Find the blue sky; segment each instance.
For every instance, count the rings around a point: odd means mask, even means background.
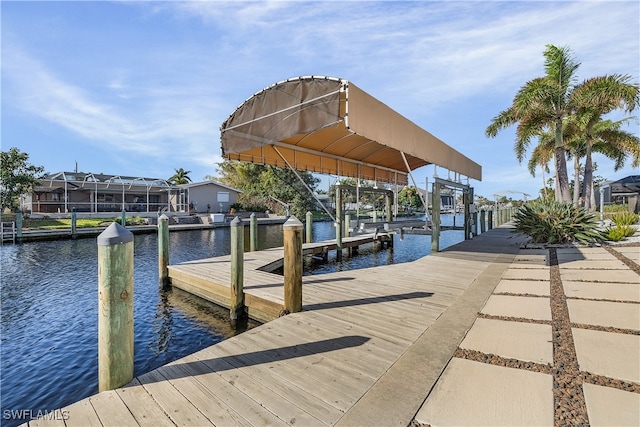
[[[514,130],[503,131],[497,138],[487,139],[483,133],[492,118],[509,106],[517,90],[527,81],[544,74],[542,53],[546,44],[570,47],[582,65],[577,72],[578,79],[613,73],[631,74],[635,83],[639,81],[640,41],[640,1],[540,1],[446,1],[217,2],[131,1],[111,2],[1,1],[2,73],[2,151],[15,147],[29,154],[30,163],[44,166],[47,172],[79,171],[160,178],[169,178],[178,167],[189,171],[194,182],[216,174],[216,163],[220,162],[219,127],[235,108],[254,93],[278,81],[305,74],[345,78],[483,166],[483,182],[471,181],[478,194],[489,197],[506,189],[537,195],[543,181],[539,171],[534,179],[513,154]],[[612,162],[597,156],[598,174],[612,180],[639,173],[628,164],[616,173]],[[415,171],[417,182],[432,181],[433,165]],[[637,121],[628,129],[638,134]],[[325,177],[320,185],[326,187],[330,179]]]

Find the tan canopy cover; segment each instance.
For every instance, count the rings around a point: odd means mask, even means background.
[[[432,163],[473,179],[481,180],[481,166],[474,162],[346,80],[328,77],[309,76],[291,79],[274,84],[257,93],[240,105],[221,126],[222,153],[224,158],[284,167],[288,165],[298,170],[403,184],[407,183],[407,167],[402,156],[403,152],[410,170]]]

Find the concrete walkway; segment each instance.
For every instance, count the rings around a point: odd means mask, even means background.
[[[640,243],[633,246],[594,247],[562,247],[546,249],[521,249],[509,266],[446,367],[415,417],[414,424],[437,426],[446,425],[554,425],[578,424],[640,426],[640,262]]]

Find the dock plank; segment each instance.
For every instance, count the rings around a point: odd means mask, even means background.
[[[217,372],[229,368],[218,358],[197,359],[203,354],[199,352],[166,366],[165,374],[170,378],[181,377],[193,377],[221,402],[234,412],[229,415],[237,414],[241,416],[242,420],[236,418],[240,425],[269,426],[280,426],[287,425],[284,421],[265,408],[261,403],[254,400],[240,390],[232,383],[221,377]]]
[[[124,387],[116,389],[116,393],[125,404],[135,419],[137,423],[141,426],[155,427],[174,426],[168,417],[151,396],[147,392],[136,378],[131,383]]]
[[[290,382],[279,381],[279,377],[272,375],[269,370],[259,366],[244,366],[217,348],[212,346],[211,351],[197,354],[198,360],[202,361],[207,365],[216,369],[220,377],[256,402],[261,402],[264,407],[284,421],[290,424],[313,425],[330,424],[338,419],[342,413],[336,410],[330,410],[328,406],[311,395],[304,389],[299,388]]]
[[[108,427],[133,426],[139,425],[125,404],[114,390],[110,390],[98,394],[90,399],[90,401],[102,423],[103,426]]]
[[[159,372],[164,368],[159,368],[141,376],[137,377],[140,382],[148,393],[152,395],[154,399],[163,410],[176,425],[182,425],[187,426],[191,425],[206,426],[213,425],[198,409],[169,382],[165,380],[168,379]]]
[[[103,425],[94,408],[88,398],[69,405],[65,409],[68,415],[68,419],[64,421],[67,427],[100,427]]]

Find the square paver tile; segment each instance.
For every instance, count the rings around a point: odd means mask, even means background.
[[[612,259],[610,260],[584,260],[564,262],[559,263],[559,267],[564,270],[565,269],[572,269],[595,270],[628,270],[628,266],[621,261],[617,259]]]
[[[489,354],[495,354],[507,358],[512,358],[544,364],[553,363],[552,332],[551,325],[529,323],[477,318],[475,322],[460,345],[461,348],[474,350]]]
[[[501,279],[524,280],[550,280],[550,272],[549,267],[542,269],[529,269],[515,268],[511,267],[505,271]]]
[[[509,268],[512,269],[545,269],[548,273],[549,266],[543,263],[521,262],[514,261],[510,266]]]
[[[563,281],[581,281],[611,283],[625,283],[640,284],[640,276],[636,273],[628,268],[624,270],[608,270],[586,269],[565,269],[561,268],[561,277]]]
[[[583,388],[590,425],[595,427],[600,426],[640,426],[640,394],[625,391],[613,388],[584,383]]]
[[[617,252],[636,262],[636,263],[640,263],[640,246],[636,247],[615,247],[616,246],[612,247],[612,249]]]
[[[551,320],[550,299],[543,297],[530,297],[491,295],[481,312],[485,314],[500,316],[514,317],[530,319],[545,320]]]
[[[595,248],[569,249],[557,248],[557,259],[560,264],[568,262],[586,260],[614,260],[617,258],[605,250],[606,249]],[[594,250],[586,250],[588,249],[596,249]]]
[[[494,291],[496,293],[504,293],[527,294],[549,296],[550,294],[550,281],[513,280],[509,279],[503,279],[498,284]]]
[[[619,283],[603,283],[589,282],[567,281],[563,281],[563,287],[566,296],[570,298],[586,298],[625,301],[633,301],[640,302],[640,286],[635,284]]]
[[[461,426],[466,425],[514,426],[537,425],[553,425],[554,420],[552,387],[553,383],[551,375],[497,366],[453,357],[445,370],[416,416],[416,421],[436,426],[447,425]]]
[[[640,382],[640,336],[634,335],[577,328],[572,328],[572,332],[579,365],[581,370],[596,374],[627,381]]]
[[[595,301],[568,299],[567,302],[570,319],[572,323],[584,324],[635,330],[640,330],[640,305],[631,303],[623,303],[603,301]]]

